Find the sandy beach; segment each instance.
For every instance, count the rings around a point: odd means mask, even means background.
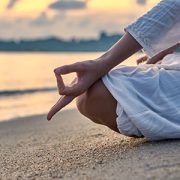
[[[14,120],[0,123],[0,179],[103,179],[124,179],[180,179],[180,140],[155,142],[148,142],[144,139],[140,139],[128,138],[113,132],[105,127],[94,124],[78,113],[77,110],[66,110],[57,115],[52,122],[45,121],[47,116],[43,115],[21,118]]]

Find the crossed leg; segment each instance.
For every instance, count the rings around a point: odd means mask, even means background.
[[[104,125],[117,132],[119,132],[117,127],[116,118],[117,118],[116,111],[117,102],[105,86],[102,81],[103,80],[99,80],[90,88],[85,93],[78,97],[76,101],[77,107],[81,114],[82,114],[94,122],[100,124]]]

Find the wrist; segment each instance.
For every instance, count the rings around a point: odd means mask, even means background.
[[[106,74],[112,69],[111,66],[109,59],[107,56],[103,56],[98,58],[94,61],[96,61],[96,65],[98,70],[101,75],[102,76]]]

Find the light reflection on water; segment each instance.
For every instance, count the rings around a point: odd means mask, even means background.
[[[73,63],[79,61],[94,59],[100,56],[103,53],[71,53],[66,53],[0,53],[0,92],[6,91],[22,90],[35,89],[52,88],[56,87],[56,83],[53,72],[53,69],[60,66]],[[23,116],[39,114],[46,113],[52,105],[56,102],[59,97],[57,91],[41,92],[26,94],[20,94],[7,96],[3,95],[0,96],[0,120],[6,120],[12,118]],[[135,65],[135,58],[138,56],[136,55],[125,62],[122,64],[131,65]],[[66,83],[70,83],[75,75],[71,74],[64,77]],[[76,103],[74,102],[65,109],[74,108]]]

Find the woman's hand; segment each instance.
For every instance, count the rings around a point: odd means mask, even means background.
[[[180,49],[180,42],[178,42],[178,43],[171,47],[167,49],[164,49],[166,50],[160,52],[156,55],[150,58],[148,56],[144,56],[140,58],[137,60],[136,59],[137,65],[138,65],[146,61],[146,64],[153,64],[160,63],[160,62],[166,55],[174,53],[179,47]]]
[[[137,65],[138,65],[148,60],[149,57],[146,55],[136,60]]]
[[[55,75],[57,79],[57,83],[59,91],[60,96],[61,95],[78,96],[85,92],[94,82],[100,78],[102,74],[101,71],[102,67],[99,67],[99,65],[97,61],[89,60],[90,61],[78,62],[70,65],[66,65],[58,68],[54,70]],[[70,86],[65,86],[62,78],[61,75],[69,74],[75,72],[76,72],[77,76],[77,78],[72,82]]]
[[[163,58],[169,54],[171,54],[175,52],[180,46],[180,42],[179,42],[173,46],[169,48],[164,50],[165,51],[162,51],[153,57],[148,60],[147,63],[148,64],[155,64],[162,60]]]
[[[51,120],[54,115],[64,107],[70,103],[78,96],[85,92],[89,87],[103,75],[102,72],[102,65],[100,65],[99,61],[91,60],[89,61],[87,61],[75,63],[70,65],[66,65],[55,69],[54,72],[56,77],[59,94],[62,95],[58,101],[51,109],[48,114],[47,119],[50,120]],[[77,76],[70,85],[71,86],[65,86],[61,75],[72,73],[72,72],[76,72]]]

